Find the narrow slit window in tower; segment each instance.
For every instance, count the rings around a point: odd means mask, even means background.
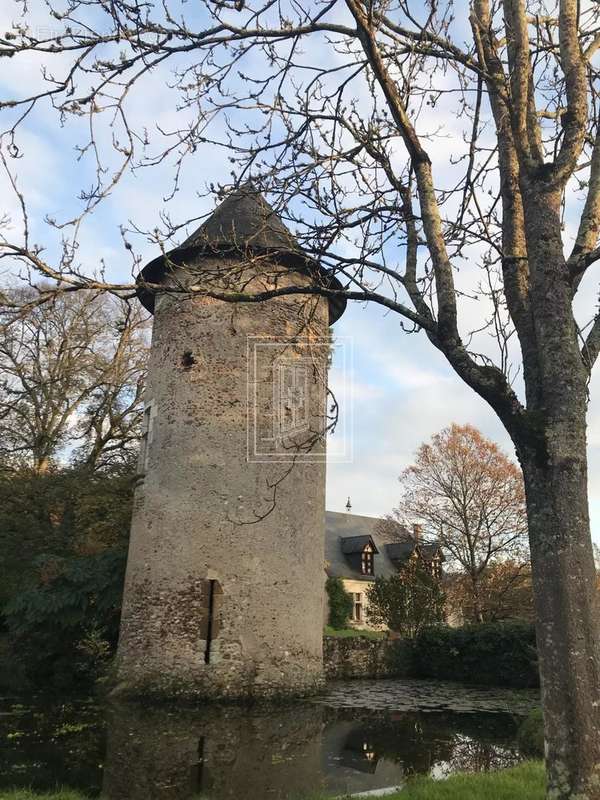
[[[148,465],[150,444],[153,438],[153,426],[155,414],[155,409],[154,404],[151,400],[146,406],[144,411],[139,462],[139,468],[141,472],[146,472]]]
[[[205,664],[211,663],[211,657],[213,644],[218,634],[219,628],[220,598],[222,591],[218,581],[216,580],[207,580],[205,583],[205,594],[206,602],[205,609],[206,615],[205,619],[204,660]]]

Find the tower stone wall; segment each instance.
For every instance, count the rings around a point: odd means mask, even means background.
[[[221,697],[268,696],[316,691],[323,679],[322,656],[325,484],[324,429],[328,323],[328,300],[316,296],[289,295],[259,303],[229,303],[204,297],[165,293],[157,296],[147,388],[145,420],[147,429],[140,457],[140,477],[135,498],[117,664],[117,688],[124,693]],[[263,261],[260,278],[252,275],[253,267],[237,272],[238,261],[199,253],[166,280],[173,285],[191,281],[196,271],[236,271],[236,286],[250,292],[275,286],[309,284],[309,277]],[[281,415],[295,415],[294,398],[285,396],[285,372],[300,366],[303,425],[282,425]]]

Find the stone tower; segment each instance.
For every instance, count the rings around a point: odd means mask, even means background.
[[[341,289],[337,280],[309,259],[266,201],[250,187],[230,194],[207,221],[179,247],[149,263],[142,271],[138,298],[154,315],[145,412],[145,429],[133,515],[117,663],[117,691],[124,693],[219,697],[269,696],[313,692],[322,680],[322,639],[324,560],[326,371],[329,355],[328,326],[344,312],[344,301],[299,293],[286,294],[261,302],[228,302],[209,296],[208,291],[249,293],[319,284]],[[147,284],[161,284],[167,291],[151,292]],[[192,295],[184,290],[192,285],[202,292]]]

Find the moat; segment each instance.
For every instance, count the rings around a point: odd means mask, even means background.
[[[111,800],[189,800],[199,798],[270,798],[284,800],[321,793],[333,796],[401,786],[409,774],[426,774],[441,778],[453,772],[496,769],[516,763],[520,758],[515,736],[520,720],[539,701],[535,691],[490,689],[420,681],[379,680],[331,683],[326,693],[315,700],[277,706],[145,707],[135,704],[102,705],[85,699],[27,701],[3,696],[0,707],[0,788],[30,787],[41,792],[62,786],[76,789],[90,797],[105,797]]]

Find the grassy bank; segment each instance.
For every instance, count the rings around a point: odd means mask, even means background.
[[[87,798],[77,792],[66,789],[48,793],[38,793],[28,790],[21,789],[15,790],[4,790],[0,789],[0,800],[87,800]]]
[[[325,626],[324,631],[324,636],[330,636],[338,638],[356,638],[381,639],[385,638],[387,634],[385,632],[350,628],[336,629],[330,626]]]
[[[517,767],[497,772],[473,774],[458,774],[442,781],[435,781],[429,778],[416,778],[410,781],[407,787],[398,794],[387,796],[387,800],[544,800],[544,771],[541,762],[527,762]],[[37,794],[26,790],[4,791],[0,790],[0,800],[86,800],[81,794],[67,790],[46,794]]]
[[[543,765],[539,762],[528,762],[514,768],[490,773],[468,774],[457,774],[443,781],[434,781],[428,778],[418,778],[411,782],[404,791],[395,796],[399,800],[543,800],[545,792],[545,781]]]

